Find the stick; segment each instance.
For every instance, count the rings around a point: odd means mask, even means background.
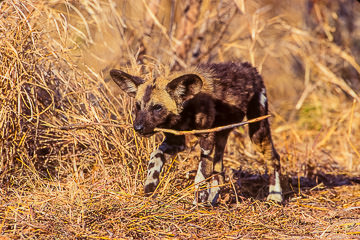
[[[256,122],[269,118],[272,115],[265,115],[263,116],[245,121],[238,123],[222,126],[209,129],[194,130],[186,131],[181,131],[170,129],[159,128],[155,128],[154,131],[160,131],[173,134],[176,135],[186,135],[195,134],[208,133],[220,131],[237,127]]]
[[[170,129],[159,128],[155,128],[153,131],[170,133],[176,135],[186,135],[195,134],[208,133],[220,131],[237,127],[260,121],[268,118],[272,115],[265,115],[260,117],[252,119],[238,123],[222,126],[209,129],[194,130],[186,131],[181,131]],[[101,123],[90,123],[76,124],[72,124],[65,126],[59,127],[60,130],[67,130],[82,129],[87,128],[93,126],[98,126],[119,127],[130,127],[129,125],[125,124],[119,124],[103,123],[99,122]]]

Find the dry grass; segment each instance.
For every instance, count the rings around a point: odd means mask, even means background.
[[[360,122],[359,81],[355,76],[359,76],[360,28],[360,4],[354,3],[354,32],[346,30],[342,17],[335,14],[339,6],[335,1],[318,1],[310,15],[306,15],[303,1],[277,1],[267,0],[245,1],[203,1],[201,5],[194,4],[184,13],[188,1],[106,1],[98,0],[82,1],[23,1],[9,0],[0,3],[0,210],[0,239],[75,239],[167,238],[190,239],[200,238],[211,239],[225,238],[236,239],[272,238],[277,239],[355,239],[360,237]],[[247,130],[239,128],[231,135],[226,151],[225,162],[227,179],[218,207],[192,206],[194,188],[192,184],[195,170],[197,140],[188,136],[188,150],[169,160],[164,170],[162,181],[153,198],[144,198],[142,188],[149,154],[160,143],[161,135],[145,139],[138,137],[130,127],[132,101],[120,92],[109,79],[108,70],[113,67],[120,67],[149,79],[154,72],[180,68],[199,62],[233,60],[247,60],[257,67],[264,77],[269,92],[273,138],[281,156],[287,200],[283,206],[265,202],[266,180],[264,165],[261,158],[253,152],[246,136]],[[84,128],[63,128],[78,123]]]

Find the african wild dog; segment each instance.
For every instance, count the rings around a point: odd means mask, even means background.
[[[176,72],[168,76],[162,76],[146,82],[142,78],[130,75],[122,71],[113,69],[110,73],[113,80],[129,95],[135,98],[135,118],[133,127],[141,136],[149,136],[154,134],[154,128],[159,127],[180,130],[205,129],[240,122],[245,116],[249,119],[268,114],[268,105],[265,87],[262,78],[255,69],[248,63],[229,63],[204,64],[187,71]],[[198,134],[201,151],[201,156],[195,180],[197,191],[194,202],[208,202],[215,204],[220,191],[219,185],[224,184],[223,161],[223,155],[228,136],[231,130],[226,130],[215,133]],[[268,200],[282,202],[282,190],[280,184],[280,161],[279,156],[274,147],[271,136],[269,123],[266,119],[249,125],[249,132],[252,142],[259,147],[267,163],[267,169],[270,174],[270,179]],[[165,161],[164,154],[174,154],[185,149],[185,137],[165,133],[165,139],[158,149],[151,153],[144,193],[149,194],[153,192],[159,183],[159,176]],[[204,190],[199,190],[199,185],[205,186]]]

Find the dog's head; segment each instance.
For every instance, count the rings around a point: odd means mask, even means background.
[[[134,128],[140,135],[149,135],[153,134],[156,127],[171,127],[175,120],[181,113],[183,104],[192,98],[201,91],[203,83],[200,77],[196,74],[176,74],[169,78],[159,77],[153,81],[149,81],[145,82],[142,78],[128,74],[120,70],[113,69],[109,72],[112,78],[118,86],[130,96],[135,99],[135,113]]]

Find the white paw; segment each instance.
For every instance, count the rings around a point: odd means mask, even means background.
[[[267,201],[273,201],[279,203],[280,203],[284,200],[283,199],[281,192],[275,192],[273,193],[269,193],[268,198],[267,196]]]
[[[213,181],[212,181],[209,195],[208,200],[209,203],[214,206],[215,205],[216,205],[218,197],[219,197],[220,192],[219,181],[217,179],[213,179]]]

